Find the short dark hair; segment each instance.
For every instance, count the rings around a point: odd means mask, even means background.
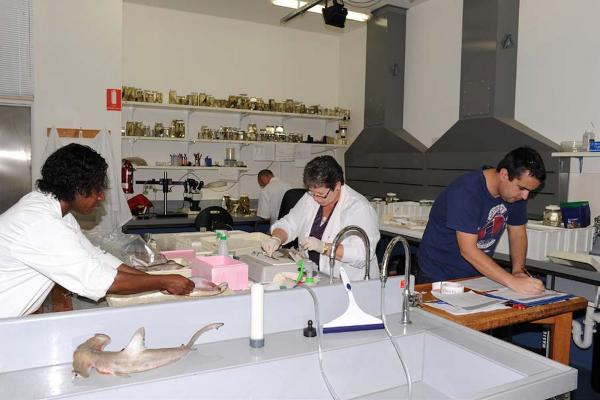
[[[318,187],[326,187],[332,190],[334,189],[337,182],[344,184],[344,177],[342,168],[332,156],[327,155],[317,157],[306,164],[303,175],[303,181],[305,186],[309,188]]]
[[[523,173],[528,172],[530,176],[534,177],[541,183],[543,183],[546,177],[546,170],[542,159],[539,153],[530,147],[524,146],[515,149],[509,152],[498,164],[496,170],[499,172],[502,168],[506,169],[510,180],[520,177]]]
[[[104,158],[88,146],[72,143],[57,150],[48,157],[41,170],[42,179],[37,180],[37,186],[41,192],[52,194],[59,200],[66,201],[73,201],[77,193],[84,196],[89,196],[93,189],[100,193],[107,188],[107,164]]]
[[[262,169],[264,170],[259,171],[258,176],[258,178],[268,177],[270,178],[274,176],[273,172],[271,170],[267,169]]]

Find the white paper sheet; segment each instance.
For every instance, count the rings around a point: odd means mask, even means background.
[[[287,143],[285,144],[275,144],[275,161],[285,161],[289,162],[294,161],[295,149],[296,145]]]
[[[483,292],[487,292],[489,291],[503,289],[505,286],[490,279],[486,277],[479,277],[481,278],[476,278],[460,282],[467,288],[478,291]]]
[[[459,308],[457,308],[449,304],[443,303],[427,303],[428,306],[442,310],[447,312],[453,315],[465,315],[483,312],[493,311],[498,310],[505,309],[510,308],[501,303],[497,303],[489,306],[475,309],[471,310],[466,310]]]
[[[442,294],[441,292],[432,290],[431,294],[437,298],[455,307],[468,311],[475,311],[479,312],[484,308],[501,303],[502,300],[492,298],[477,294],[471,291],[457,294]]]
[[[252,145],[253,153],[253,161],[275,161],[275,143],[268,143],[260,144],[262,143],[257,143]]]

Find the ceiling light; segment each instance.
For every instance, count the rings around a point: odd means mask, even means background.
[[[279,6],[295,9],[297,9],[307,4],[307,1],[297,0],[271,0],[272,4]],[[356,21],[363,22],[367,21],[370,17],[370,15],[356,12],[352,11],[348,11],[346,19],[350,19]],[[308,10],[308,11],[321,14],[324,7],[320,4],[318,4]]]

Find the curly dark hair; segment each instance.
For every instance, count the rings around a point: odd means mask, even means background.
[[[57,150],[47,158],[41,170],[42,178],[37,180],[37,186],[41,192],[52,194],[59,200],[66,201],[73,201],[77,193],[83,196],[89,196],[93,190],[99,193],[107,189],[107,164],[104,158],[88,146],[72,143]]]
[[[307,188],[326,187],[331,190],[335,189],[335,186],[339,181],[343,186],[344,182],[344,177],[342,168],[332,156],[326,155],[317,157],[306,164],[303,175],[303,180],[304,184]]]
[[[529,172],[529,175],[537,179],[541,183],[543,183],[546,177],[546,170],[542,159],[539,153],[530,147],[524,146],[515,149],[509,152],[498,164],[496,168],[498,172],[503,168],[507,170],[509,178],[511,181],[515,178],[519,178],[524,172]]]

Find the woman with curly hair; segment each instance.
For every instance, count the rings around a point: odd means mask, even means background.
[[[104,199],[104,191],[107,187],[107,164],[100,155],[89,147],[77,144],[70,144],[59,149],[48,157],[41,170],[42,177],[37,182],[37,189],[26,195],[0,216],[0,318],[27,315],[37,310],[56,282],[70,291],[94,300],[104,297],[107,293],[128,294],[152,290],[164,290],[172,294],[187,294],[193,290],[195,283],[179,275],[150,275],[123,264],[120,260],[92,245],[82,233],[78,223],[71,213],[90,214]]]

